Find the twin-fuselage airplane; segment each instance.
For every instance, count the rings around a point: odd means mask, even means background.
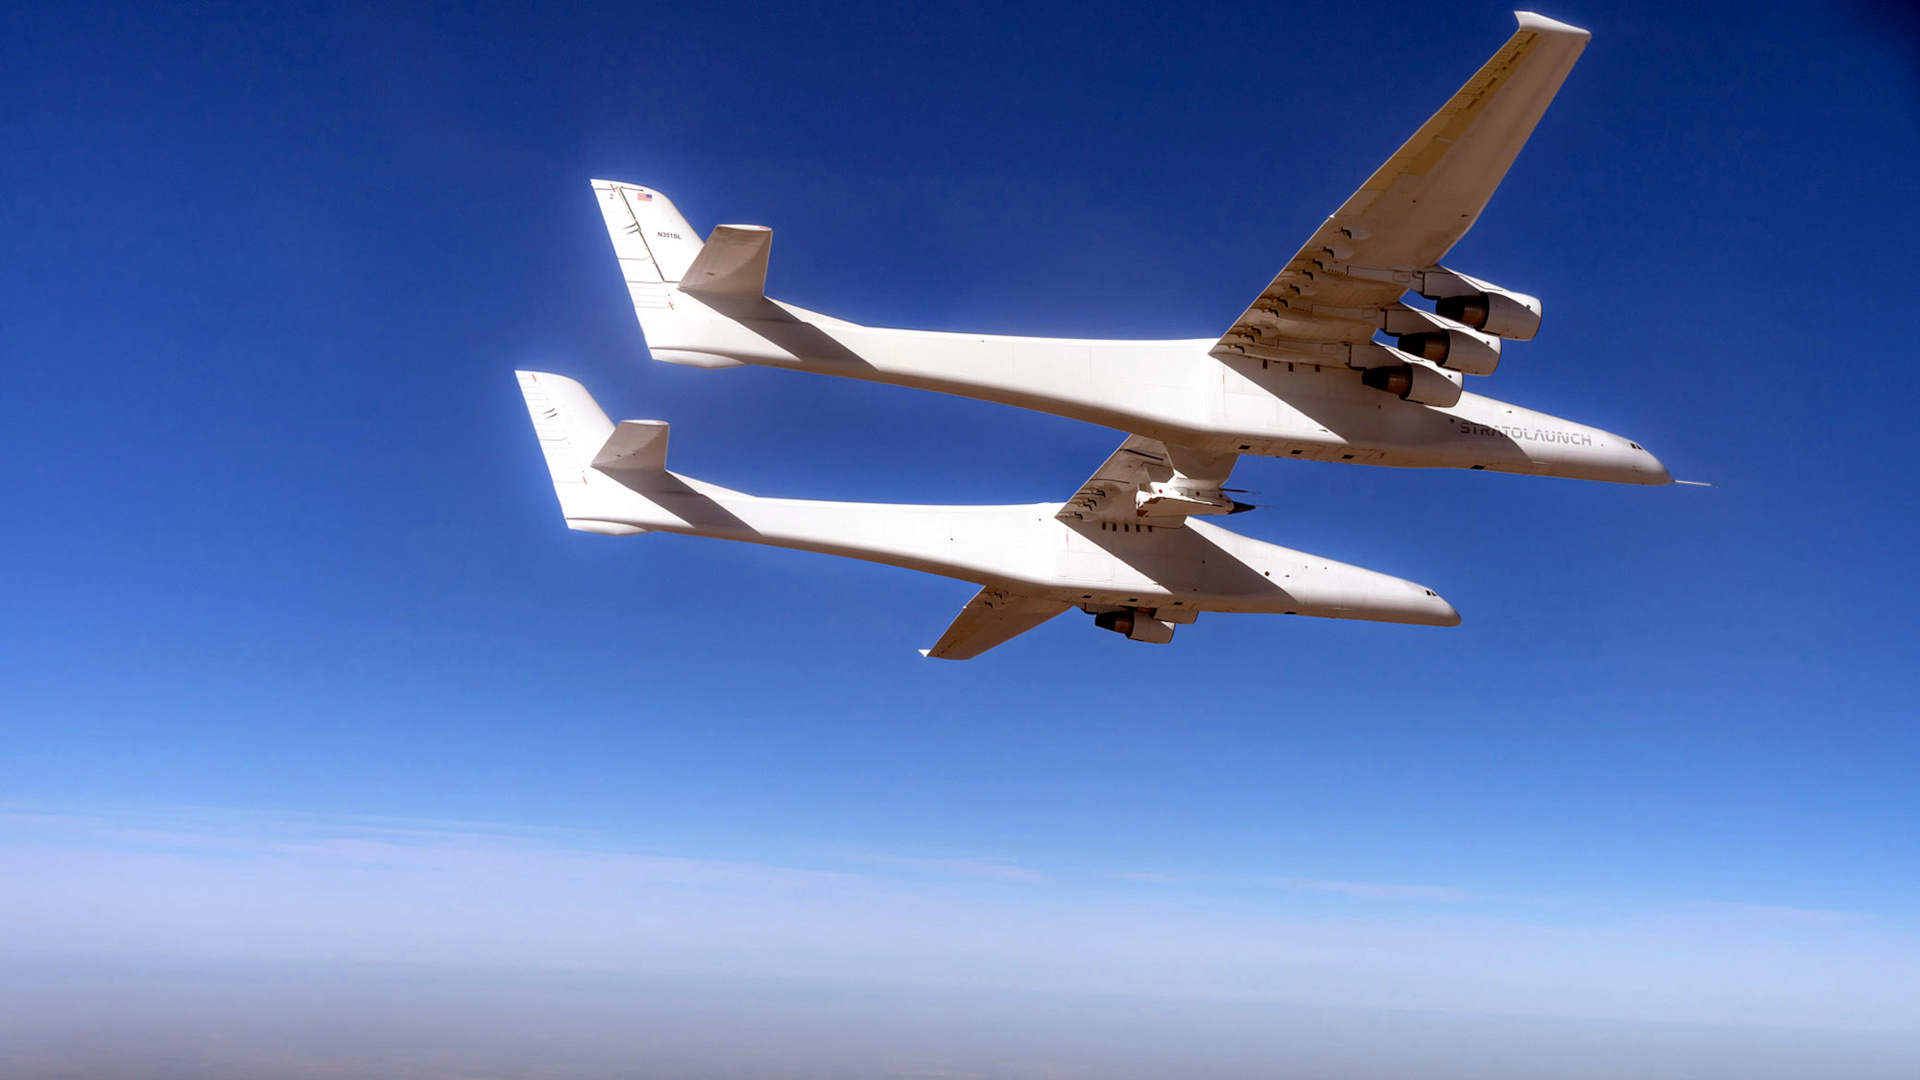
[[[1539,300],[1439,265],[1489,200],[1589,39],[1585,31],[1523,12],[1515,35],[1316,232],[1229,330],[1217,339],[1133,341],[1025,337],[871,328],[767,298],[770,229],[721,224],[704,242],[662,193],[632,184],[592,182],[650,352],[656,360],[702,367],[773,366],[928,389],[1052,413],[1130,432],[1130,437],[1073,499],[1058,505],[999,507],[889,506],[753,498],[664,471],[665,424],[630,421],[615,427],[579,385],[552,374],[520,374],[569,526],[599,532],[675,531],[827,552],[962,578],[983,587],[928,655],[964,660],[1077,605],[1133,640],[1163,642],[1202,611],[1269,612],[1454,626],[1459,616],[1431,589],[1249,539],[1196,519],[1246,510],[1223,486],[1239,454],[1405,467],[1457,468],[1651,485],[1671,482],[1659,460],[1627,438],[1465,391],[1465,377],[1493,374],[1506,341],[1532,339],[1541,324]]]

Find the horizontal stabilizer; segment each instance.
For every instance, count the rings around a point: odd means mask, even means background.
[[[600,448],[592,462],[594,468],[609,471],[656,472],[665,470],[669,435],[669,424],[663,421],[645,420],[627,420],[619,423],[611,435]]]
[[[711,294],[755,297],[764,296],[771,244],[771,229],[763,226],[737,225],[721,225],[716,227],[687,270],[681,285],[682,290]]]
[[[1015,594],[992,588],[984,588],[972,598],[936,644],[922,654],[930,658],[957,660],[970,659],[1048,621],[1072,607],[1067,602]]]

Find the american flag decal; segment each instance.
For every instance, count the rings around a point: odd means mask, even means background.
[[[653,197],[652,193],[645,191],[640,191],[636,190],[634,194],[642,201],[652,201]]]

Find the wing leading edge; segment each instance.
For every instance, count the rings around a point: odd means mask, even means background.
[[[990,587],[984,588],[970,600],[932,649],[922,650],[922,655],[931,658],[958,660],[970,659],[1048,621],[1072,607],[1067,601],[1022,595]]]
[[[1213,352],[1317,356],[1325,345],[1369,343],[1407,290],[1423,291],[1427,271],[1450,276],[1437,265],[1478,218],[1590,39],[1589,32],[1530,12],[1518,12],[1518,30],[1443,107],[1415,132],[1321,227],[1226,334]]]

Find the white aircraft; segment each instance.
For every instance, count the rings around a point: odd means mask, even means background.
[[[1464,391],[1464,376],[1493,374],[1505,340],[1530,340],[1541,325],[1540,301],[1438,264],[1480,214],[1588,41],[1588,32],[1524,11],[1509,41],[1322,226],[1228,331],[1217,339],[1146,341],[1058,339],[870,328],[765,297],[771,231],[761,226],[719,225],[704,243],[664,194],[628,183],[593,181],[648,347],[657,361],[706,367],[759,364],[918,387],[1074,417],[1201,454],[1249,454],[1404,467],[1446,467],[1655,485],[1671,481],[1656,457],[1624,437]],[[1433,301],[1432,310],[1404,302],[1409,292]]]
[[[614,535],[668,531],[819,552],[899,566],[973,582],[982,587],[926,656],[958,660],[971,658],[1076,606],[1094,615],[1096,624],[1137,641],[1164,643],[1204,611],[1291,614],[1445,626],[1459,625],[1460,617],[1437,593],[1414,583],[1240,536],[1194,517],[1245,508],[1220,493],[1237,455],[1196,452],[1133,435],[1066,503],[999,506],[917,506],[758,498],[667,471],[668,424],[633,419],[614,424],[577,381],[548,373],[517,372],[565,520],[571,529]]]

